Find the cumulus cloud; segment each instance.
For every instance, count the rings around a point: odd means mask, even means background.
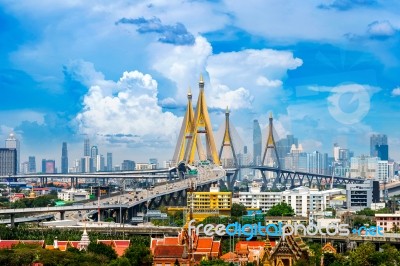
[[[322,4],[318,5],[318,8],[323,9],[333,9],[341,11],[346,11],[355,8],[365,6],[374,6],[378,3],[377,2],[376,0],[334,0],[327,4]]]
[[[256,83],[258,84],[256,85],[270,87],[275,88],[273,87],[278,87],[282,86],[282,81],[280,80],[270,80],[263,76],[259,76],[261,77],[258,77]]]
[[[385,39],[389,38],[393,36],[397,33],[397,30],[392,26],[390,22],[385,20],[386,21],[375,21],[368,25],[367,31],[367,35],[372,39]]]
[[[167,43],[179,45],[190,45],[194,44],[195,37],[191,33],[187,31],[186,27],[181,23],[177,23],[174,25],[164,25],[159,18],[155,17],[148,19],[141,17],[139,18],[132,19],[128,18],[123,18],[117,21],[115,25],[122,24],[132,24],[138,26],[137,32],[144,34],[149,33],[158,33],[160,36],[159,41],[163,43]]]
[[[396,87],[398,88],[393,89],[391,93],[391,95],[395,97],[400,96],[400,87]]]
[[[176,130],[180,127],[181,119],[169,112],[163,112],[161,108],[157,103],[157,82],[149,75],[137,71],[124,72],[121,78],[114,85],[115,89],[112,94],[98,85],[92,86],[83,101],[84,109],[75,117],[81,133],[104,138],[107,142],[112,142],[124,140],[129,142],[146,145],[146,139],[155,139],[161,142],[172,144],[176,137]]]

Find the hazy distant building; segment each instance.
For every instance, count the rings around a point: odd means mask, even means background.
[[[20,169],[20,173],[23,174],[28,174],[29,172],[29,163],[30,162],[26,161],[22,163],[21,162]]]
[[[91,161],[92,161],[90,156],[83,156],[85,157],[81,158],[80,168],[80,172],[85,173],[87,173],[91,171],[91,165],[92,165]]]
[[[42,159],[42,167],[41,172],[44,173],[56,173],[55,160],[52,160]]]
[[[286,155],[285,159],[285,163],[286,169],[294,171],[297,171],[306,172],[308,168],[307,163],[307,153],[303,152],[303,149],[301,144],[299,144],[297,148],[296,145],[293,144],[291,148],[290,153]]]
[[[131,171],[135,170],[135,166],[136,166],[135,162],[131,160],[124,160],[122,164],[121,165],[121,170],[124,171]]]
[[[377,177],[377,170],[379,158],[377,157],[372,157],[361,155],[363,156],[353,157],[351,159],[350,176],[351,178],[355,178],[359,177],[369,179],[376,179]]]
[[[16,149],[17,163],[17,173],[19,173],[20,155],[20,144],[19,140],[15,137],[14,133],[10,133],[9,137],[6,139],[5,144],[5,148],[12,149]]]
[[[307,156],[307,172],[319,174],[328,174],[328,154],[326,153],[321,153],[317,151],[312,152],[314,153],[308,153]]]
[[[285,163],[285,158],[290,152],[292,145],[298,146],[298,139],[293,136],[295,135],[287,135],[286,138],[281,139],[277,141],[276,140],[276,145],[277,151],[279,158],[281,168],[284,169],[286,168]]]
[[[92,146],[91,149],[90,157],[91,159],[91,165],[90,170],[91,168],[90,172],[94,172],[97,171],[96,166],[96,159],[98,154],[98,150],[97,146]]]
[[[376,145],[375,148],[376,156],[380,158],[382,160],[389,160],[389,146],[385,144],[381,144],[383,145]]]
[[[262,142],[262,137],[261,128],[259,123],[258,120],[254,120],[253,123],[253,161],[254,165],[261,165]]]
[[[90,142],[89,138],[85,138],[84,141],[84,152],[83,156],[90,156]]]
[[[65,174],[68,173],[68,155],[67,144],[68,143],[64,142],[62,144],[62,148],[61,165],[61,173]]]
[[[6,176],[9,175],[16,175],[17,173],[17,151],[14,147],[13,149],[7,148],[0,148],[0,175]]]
[[[333,151],[333,155],[335,162],[338,162],[339,161],[340,153],[341,148],[338,143],[334,143]]]
[[[112,164],[113,160],[112,157],[112,153],[109,153],[108,151],[107,156],[107,171],[113,171],[113,162]]]
[[[36,163],[35,156],[29,156],[28,163],[29,161],[29,170],[28,168],[29,173],[36,173]]]
[[[96,157],[96,161],[95,165],[96,171],[104,171],[105,160],[103,155],[97,155]]]
[[[372,134],[370,138],[370,156],[373,157],[378,157],[377,151],[376,148],[377,145],[386,145],[388,144],[387,140],[387,136],[384,134]],[[381,159],[383,160],[382,157]]]
[[[149,160],[149,164],[156,166],[155,167],[156,170],[158,167],[158,162],[157,158],[150,158]]]

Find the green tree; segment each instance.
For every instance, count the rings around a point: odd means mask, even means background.
[[[117,258],[117,255],[114,249],[110,246],[103,243],[93,243],[93,242],[88,245],[87,251],[93,253],[97,254],[101,254],[105,256],[110,260],[113,260]]]
[[[350,265],[355,266],[367,266],[380,265],[381,263],[380,259],[376,256],[375,247],[375,245],[369,242],[364,242],[366,243],[363,243],[353,251],[350,253],[349,258]]]
[[[294,216],[294,211],[292,207],[286,203],[284,202],[282,202],[275,205],[267,212],[267,216]]]
[[[219,260],[204,260],[200,262],[200,265],[203,266],[227,266],[230,264],[222,260],[218,259]]]
[[[132,265],[151,265],[152,263],[152,259],[149,248],[148,247],[144,245],[139,243],[140,244],[133,245],[128,248],[125,252],[124,257],[128,258]]]
[[[231,212],[231,216],[236,217],[240,217],[246,214],[246,207],[242,204],[233,203],[232,205]]]
[[[376,212],[373,210],[369,208],[366,208],[364,209],[356,212],[357,215],[359,215],[374,216]]]
[[[132,266],[132,265],[128,258],[124,257],[120,257],[117,259],[112,261],[107,265],[110,266]],[[135,263],[134,265],[136,265]]]
[[[176,259],[174,265],[175,266],[180,266],[180,264],[178,260],[179,259]]]

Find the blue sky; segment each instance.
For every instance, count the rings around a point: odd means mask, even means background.
[[[115,165],[127,158],[143,162],[155,156],[161,161],[171,158],[185,108],[187,89],[191,86],[196,101],[200,72],[205,75],[207,102],[210,108],[212,122],[216,132],[222,124],[226,105],[232,110],[231,119],[244,143],[251,147],[252,119],[260,119],[264,133],[269,113],[273,111],[277,133],[282,137],[293,133],[308,152],[316,150],[332,153],[333,143],[354,150],[356,154],[368,154],[369,136],[373,133],[388,134],[391,158],[400,160],[399,102],[400,98],[400,17],[397,13],[400,3],[394,0],[370,0],[254,1],[163,1],[90,1],[20,1],[0,0],[0,136],[3,140],[13,130],[21,140],[21,161],[27,160],[28,155],[36,155],[38,160],[42,158],[54,158],[59,165],[62,141],[68,141],[71,161],[82,156],[84,135],[88,134],[93,144],[97,144],[102,155],[111,150],[115,155]]]

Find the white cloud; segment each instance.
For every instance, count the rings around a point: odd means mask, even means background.
[[[396,30],[393,27],[390,22],[385,20],[386,21],[375,21],[368,25],[368,29],[367,31],[368,35],[372,38],[387,38],[392,36],[396,34]]]
[[[391,93],[393,97],[394,96],[395,97],[400,96],[400,87],[396,87],[398,88],[393,89]]]
[[[270,80],[263,76],[261,76],[257,78],[256,84],[260,86],[272,87],[273,88],[275,87],[279,87],[283,84],[281,80]]]
[[[121,142],[137,142],[132,144],[145,145],[145,142],[150,139],[154,139],[160,142],[167,142],[168,145],[172,145],[175,140],[177,131],[180,127],[181,119],[169,112],[163,112],[161,108],[157,103],[157,83],[150,75],[135,71],[130,72],[124,72],[122,77],[115,84],[116,91],[113,94],[108,92],[98,85],[92,86],[83,101],[84,107],[82,111],[76,117],[80,131],[91,136],[104,137],[108,140],[117,141],[112,136],[117,136]]]

